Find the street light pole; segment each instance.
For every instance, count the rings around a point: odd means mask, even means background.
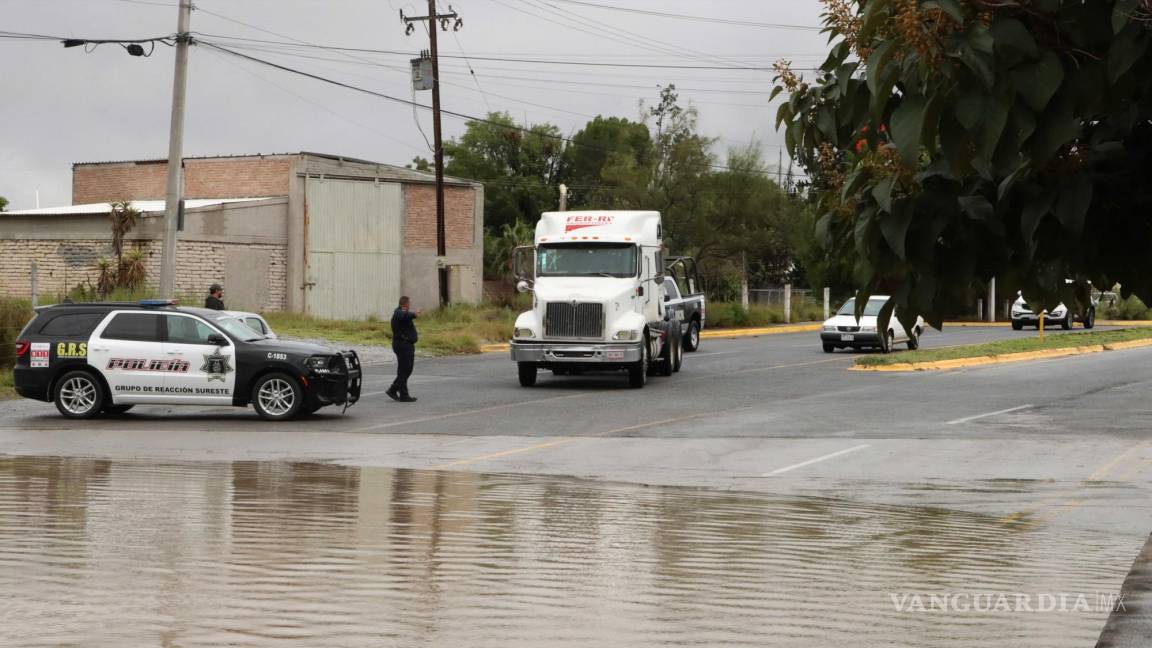
[[[176,51],[166,188],[165,226],[161,257],[160,290],[161,297],[169,299],[175,297],[176,253],[179,203],[182,193],[182,147],[186,97],[188,50],[190,42],[190,30],[191,0],[180,0],[178,24],[176,39]]]

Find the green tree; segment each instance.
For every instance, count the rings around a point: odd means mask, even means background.
[[[0,197],[0,212],[1,212],[5,211],[7,206],[9,202],[5,197],[1,196]]]
[[[947,308],[973,281],[1001,277],[1047,305],[1084,300],[1065,279],[1090,279],[1097,287],[1120,283],[1125,291],[1152,298],[1152,187],[1146,181],[1152,170],[1152,56],[1148,56],[1152,18],[1148,3],[1137,0],[995,2],[986,0],[826,0],[825,23],[835,43],[815,79],[807,82],[781,64],[776,92],[789,93],[777,116],[791,152],[808,171],[819,216],[815,232],[829,251],[855,251],[854,281],[865,292],[892,292],[904,318],[920,313],[938,327]]]
[[[654,161],[653,143],[647,126],[621,118],[597,116],[572,138],[572,144],[566,147],[563,158],[562,179],[570,188],[569,207],[575,209],[585,208],[616,209],[641,209],[646,207],[649,196],[647,185]]]
[[[485,224],[490,232],[499,232],[505,226],[520,221],[535,223],[543,211],[556,209],[558,202],[558,189],[562,150],[558,127],[550,124],[538,124],[527,127],[528,133],[520,130],[509,114],[503,113],[490,113],[484,122],[470,120],[463,135],[444,144],[447,174],[479,181],[485,184]]]

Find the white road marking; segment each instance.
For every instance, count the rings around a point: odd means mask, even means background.
[[[1026,404],[1021,406],[970,416],[949,421],[945,424],[950,425],[955,425],[979,419],[1031,408],[1035,406],[1031,404]]]
[[[784,473],[799,468],[814,464],[822,461],[870,447],[869,443],[856,446],[835,452],[806,461],[782,468],[766,473],[762,476],[772,476]]]

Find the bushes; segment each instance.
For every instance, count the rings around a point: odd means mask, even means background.
[[[783,307],[773,307],[751,304],[748,309],[744,309],[739,302],[710,302],[707,306],[706,328],[734,328],[763,326],[784,323]],[[818,321],[823,319],[823,305],[801,305],[793,304],[791,322]]]
[[[1137,296],[1133,295],[1128,298],[1115,301],[1102,309],[1100,314],[1102,318],[1106,319],[1123,320],[1145,320],[1152,319],[1152,312]]]
[[[15,342],[23,327],[31,320],[33,313],[30,302],[26,300],[7,297],[0,297],[0,369],[7,371],[15,364]]]

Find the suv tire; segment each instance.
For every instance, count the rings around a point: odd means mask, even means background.
[[[90,419],[100,414],[103,409],[105,398],[103,386],[93,374],[87,371],[78,370],[65,373],[59,380],[55,388],[54,401],[58,410],[64,417],[72,419]]]
[[[1024,326],[1023,322],[1018,320],[1012,320],[1011,324],[1013,331],[1021,331]]]
[[[288,374],[275,372],[263,376],[257,380],[252,389],[251,402],[256,412],[262,419],[272,421],[283,421],[295,418],[304,406],[304,393],[299,383]]]
[[[1086,312],[1083,321],[1083,328],[1088,329],[1094,328],[1095,324],[1096,317],[1095,308],[1089,308]]]

